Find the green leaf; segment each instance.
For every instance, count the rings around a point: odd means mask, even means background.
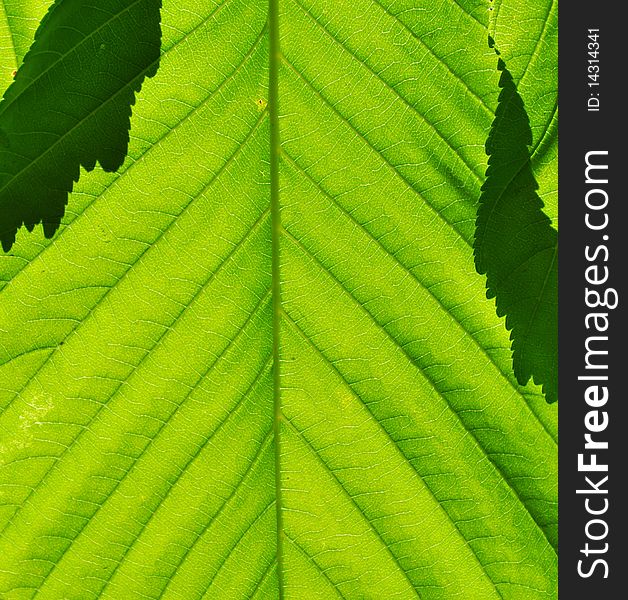
[[[51,237],[59,227],[69,192],[78,178],[80,165],[92,171],[98,161],[105,171],[115,171],[123,164],[128,148],[131,108],[146,76],[153,76],[157,71],[160,47],[160,0],[143,0],[130,3],[126,0],[109,0],[106,5],[90,0],[57,0],[42,21],[33,45],[0,104],[0,238],[5,251],[10,249],[22,224],[31,230],[41,221],[46,236]]]
[[[518,92],[522,99],[528,115],[532,132],[531,158],[534,175],[540,187],[538,192],[544,204],[544,211],[551,219],[555,227],[558,218],[557,163],[558,132],[557,127],[558,64],[556,59],[558,38],[558,0],[531,2],[527,0],[497,0],[492,4],[491,19],[489,28],[502,57],[512,76]]]
[[[117,172],[81,172],[55,240],[21,230],[11,251],[0,259],[0,596],[8,599],[263,598],[544,599],[557,598],[557,405],[547,405],[539,387],[518,385],[512,367],[509,332],[485,294],[485,278],[475,272],[473,244],[477,203],[488,162],[484,149],[500,94],[494,54],[486,45],[489,18],[478,2],[354,0],[332,4],[319,0],[272,0],[270,6],[261,0],[163,0],[160,70],[144,83],[133,110],[127,160]],[[20,19],[21,4],[5,2],[0,39],[8,39]],[[0,64],[19,62],[3,45]]]
[[[487,275],[487,298],[496,298],[497,311],[500,316],[506,315],[506,327],[512,330],[513,364],[515,374],[520,384],[526,384],[530,378],[543,387],[548,403],[558,400],[558,293],[557,232],[551,226],[550,220],[542,211],[543,204],[537,193],[538,185],[533,175],[528,147],[532,142],[532,135],[527,114],[510,73],[500,57],[498,64],[501,92],[494,122],[486,146],[487,153],[490,157],[486,181],[483,186],[478,213],[474,248],[476,265],[479,273]]]

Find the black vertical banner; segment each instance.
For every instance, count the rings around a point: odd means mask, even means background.
[[[624,597],[616,592],[626,586],[625,546],[627,538],[628,487],[624,480],[628,467],[628,422],[623,378],[628,376],[625,305],[628,300],[626,277],[628,270],[628,233],[623,211],[626,200],[622,180],[628,177],[627,153],[620,145],[627,131],[625,115],[625,44],[628,34],[621,30],[619,2],[562,2],[559,11],[559,370],[559,594],[564,599]]]

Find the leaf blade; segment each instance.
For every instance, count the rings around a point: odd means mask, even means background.
[[[508,332],[483,296],[484,280],[475,273],[471,248],[477,195],[486,164],[483,145],[498,100],[493,61],[479,7],[442,1],[425,12],[412,3],[352,2],[330,15],[321,1],[280,2],[279,120],[282,145],[279,160],[281,324],[281,483],[284,549],[280,563],[275,557],[273,404],[271,282],[269,197],[268,44],[265,3],[165,1],[161,72],[145,84],[134,114],[129,159],[118,174],[83,174],[72,195],[62,232],[52,244],[35,234],[18,239],[14,257],[1,257],[0,346],[8,362],[0,366],[0,404],[13,403],[0,417],[1,444],[18,440],[22,421],[54,391],[55,400],[28,449],[12,448],[13,465],[0,469],[3,522],[13,520],[0,540],[12,574],[0,573],[1,590],[54,599],[72,594],[69,582],[80,582],[83,597],[280,597],[280,574],[287,597],[555,598],[556,414],[533,387],[519,387],[511,370]],[[56,475],[26,502],[25,496],[80,431],[88,432],[63,458]],[[461,39],[478,41],[477,53],[457,51]],[[452,102],[432,107],[438,90]],[[447,26],[433,28],[434,14]]]
[[[111,1],[106,9],[83,0],[66,1],[53,3],[38,29],[32,46],[0,103],[0,150],[3,169],[0,175],[0,203],[2,230],[0,234],[5,252],[13,245],[17,231],[23,225],[31,231],[37,223],[42,223],[45,235],[50,238],[57,230],[64,212],[68,193],[79,176],[80,166],[92,171],[98,161],[106,171],[114,171],[122,165],[128,149],[131,108],[145,78],[155,76],[159,62],[161,4],[159,0]]]

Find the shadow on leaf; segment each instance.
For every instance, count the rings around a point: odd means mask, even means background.
[[[104,3],[96,0],[56,0],[40,24],[32,45],[0,105],[0,240],[5,251],[9,251],[22,224],[31,232],[37,223],[42,223],[45,236],[51,238],[59,227],[71,191],[80,174],[80,165],[90,172],[99,163],[105,171],[116,171],[123,163],[128,151],[132,106],[145,78],[155,76],[159,66],[161,39],[160,10],[162,0],[110,0]]]
[[[503,60],[498,58],[498,69],[501,73],[499,84],[501,90],[495,117],[486,145],[486,150],[489,160],[477,215],[474,248],[476,270],[487,277],[487,298],[496,298],[497,315],[506,317],[506,326],[511,332],[514,373],[519,383],[524,386],[532,376],[536,384],[542,385],[547,402],[555,402],[558,397],[557,365],[558,361],[558,321],[557,304],[558,284],[557,261],[557,232],[543,211],[543,203],[537,192],[538,186],[531,167],[529,148],[532,142],[530,123],[522,100]]]

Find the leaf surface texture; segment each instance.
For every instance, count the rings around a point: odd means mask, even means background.
[[[269,29],[267,3],[254,0],[163,0],[160,70],[144,83],[133,110],[128,157],[118,172],[82,172],[54,241],[21,230],[11,252],[0,260],[0,595],[10,600],[76,598],[513,599],[556,598],[557,545],[556,406],[547,406],[539,387],[518,385],[512,369],[509,332],[485,296],[485,279],[475,271],[472,247],[478,198],[488,161],[483,147],[495,115],[499,91],[495,55],[486,43],[490,25],[487,4],[462,0],[456,2],[273,0]],[[33,38],[38,3],[4,1],[0,40]],[[3,43],[0,64],[19,65],[26,51]],[[269,58],[276,75],[269,89]]]
[[[22,224],[30,231],[40,222],[47,237],[54,235],[63,216],[68,195],[79,176],[79,166],[92,171],[98,161],[105,171],[115,171],[123,164],[128,148],[131,110],[145,77],[154,75],[158,69],[160,52],[160,0],[111,0],[105,4],[91,0],[56,0],[42,21],[32,46],[0,103],[0,240],[5,251],[9,251]]]

